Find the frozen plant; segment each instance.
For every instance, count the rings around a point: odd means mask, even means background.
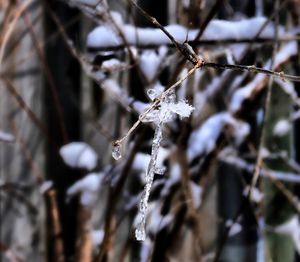
[[[189,116],[194,108],[185,101],[176,102],[176,97],[174,91],[171,90],[170,92],[161,93],[161,90],[153,89],[149,89],[147,93],[148,93],[149,98],[153,101],[159,98],[160,102],[157,108],[151,110],[147,113],[142,121],[147,122],[153,122],[155,125],[155,131],[152,146],[151,154],[151,158],[148,166],[146,172],[146,178],[145,176],[146,183],[142,195],[139,207],[139,211],[138,216],[139,219],[137,227],[135,231],[135,236],[137,240],[142,241],[146,240],[146,231],[145,231],[147,211],[148,207],[148,202],[153,181],[155,173],[161,174],[165,171],[157,166],[157,158],[162,138],[163,127],[164,123],[170,122],[175,118],[177,113],[181,117],[189,117]]]
[[[162,175],[164,172],[164,168],[158,167],[157,162],[158,154],[162,137],[163,127],[165,123],[175,120],[176,115],[178,115],[182,118],[185,117],[189,117],[194,108],[184,100],[176,102],[176,96],[174,90],[174,88],[179,82],[163,92],[163,90],[160,85],[155,85],[153,89],[149,89],[147,93],[153,104],[141,114],[137,123],[130,129],[125,137],[126,138],[130,132],[135,129],[139,122],[152,122],[155,126],[154,138],[153,139],[150,161],[146,171],[145,181],[146,181],[139,206],[138,221],[137,227],[135,233],[136,240],[143,241],[146,239],[146,233],[145,229],[148,206],[148,202],[155,173]],[[115,160],[119,160],[121,157],[121,144],[124,139],[116,141],[112,150],[112,155]],[[179,81],[182,81],[186,78],[184,78]]]

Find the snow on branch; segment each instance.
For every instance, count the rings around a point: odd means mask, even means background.
[[[209,41],[216,40],[220,41],[228,39],[233,39],[237,40],[242,39],[253,39],[261,27],[267,20],[265,17],[257,17],[238,21],[212,20],[207,27],[201,39]],[[160,29],[146,28],[137,28],[129,24],[124,24],[121,28],[129,45],[135,45],[144,46],[159,45],[167,45],[171,43],[171,41]],[[117,34],[108,24],[96,27],[87,37],[87,44],[88,48],[103,48],[120,46],[124,44]],[[185,27],[177,24],[165,26],[165,28],[174,38],[178,42],[184,42],[186,39],[187,34],[190,39],[194,39],[198,33],[198,29],[189,30]],[[269,24],[263,31],[260,36],[262,38],[270,39],[274,38],[275,32],[273,24]],[[288,34],[284,32],[283,28],[280,28],[279,33],[280,37],[288,36]]]
[[[271,177],[270,176],[275,178],[276,179],[284,182],[295,183],[297,184],[300,183],[300,178],[299,174],[281,171],[268,170],[264,168],[262,168],[260,172],[260,176],[267,178]],[[224,151],[218,156],[219,160],[220,160],[228,164],[231,164],[237,167],[250,173],[254,172],[255,165],[249,163],[243,159],[236,156],[231,155],[227,155],[225,151]]]
[[[89,174],[88,174],[83,178],[75,182],[67,191],[67,195],[69,198],[72,197],[77,194],[80,194],[80,201],[82,205],[89,208],[93,207],[96,202],[98,193],[100,188],[102,184],[103,177],[104,177],[103,173],[91,173]]]
[[[215,148],[217,140],[226,125],[233,127],[234,136],[237,144],[240,144],[249,133],[250,131],[250,126],[246,123],[235,118],[228,112],[222,112],[214,115],[209,118],[198,128],[193,131],[189,139],[188,146],[188,152],[187,150],[188,159],[191,160],[198,156],[211,153]]]
[[[61,148],[59,152],[62,158],[67,165],[73,168],[84,168],[88,170],[91,170],[95,168],[97,164],[98,157],[95,151],[87,144],[83,142],[73,142],[68,144],[67,144],[62,147]]]
[[[0,130],[0,142],[3,142],[10,143],[15,141],[15,137],[11,134],[7,132]]]
[[[151,155],[137,154],[132,167],[138,170],[145,169],[145,184],[138,211],[135,235],[137,240],[148,240],[146,234],[146,222],[153,214],[161,219],[159,212],[148,213],[149,197],[155,174],[163,174],[165,168],[159,160],[159,154],[165,123],[173,121],[179,116],[188,118],[194,108],[183,99],[176,102],[174,89],[198,69],[210,68],[236,70],[257,73],[253,79],[248,84],[234,92],[229,103],[229,112],[219,112],[210,117],[192,131],[188,140],[187,159],[190,162],[198,157],[204,157],[215,149],[217,141],[224,130],[228,127],[236,145],[241,144],[249,134],[250,130],[249,124],[236,118],[235,114],[241,109],[244,101],[251,98],[265,87],[269,76],[278,77],[277,81],[282,80],[300,81],[300,77],[270,70],[271,59],[261,69],[253,65],[236,65],[230,54],[226,54],[232,64],[223,64],[207,61],[188,44],[199,34],[199,29],[189,29],[178,24],[168,25],[164,27],[155,19],[138,6],[137,2],[133,0],[128,1],[147,19],[157,28],[140,28],[130,24],[125,24],[119,13],[110,11],[106,1],[80,0],[73,0],[74,5],[81,7],[86,12],[95,16],[95,20],[101,24],[87,35],[87,50],[103,54],[107,50],[111,51],[124,49],[134,62],[129,66],[116,58],[103,62],[99,68],[84,60],[89,75],[98,80],[105,92],[118,101],[126,108],[130,106],[140,114],[138,119],[124,136],[115,142],[111,155],[117,160],[121,158],[121,147],[123,143],[142,122],[151,122],[155,129],[152,145]],[[256,17],[239,21],[211,20],[202,36],[201,41],[225,41],[229,40],[242,41],[248,40],[252,43],[253,39],[268,39],[272,41],[280,39],[288,40],[275,56],[273,67],[278,68],[292,56],[297,55],[297,48],[296,41],[290,41],[295,33],[287,32],[283,27],[274,24],[264,17]],[[186,69],[184,76],[164,91],[157,88],[149,88],[149,85],[155,86],[158,82],[159,70],[163,60],[167,57],[169,50],[166,46],[174,45],[185,60],[191,62],[193,66],[190,70]],[[117,81],[107,76],[107,72],[120,71],[136,65],[147,81],[148,96],[153,102],[147,103],[136,101],[127,95]],[[71,187],[68,192],[70,196],[77,193],[81,193],[81,197],[87,196],[88,200],[99,188],[99,178],[93,174],[89,174],[86,178]],[[298,176],[292,173],[272,171],[263,168],[259,171],[261,176],[271,177],[286,182],[300,183]],[[224,75],[213,80],[207,90],[199,91],[197,85],[194,99],[197,103],[197,94],[201,93],[201,100],[206,99],[212,95],[227,77],[224,71]],[[236,157],[221,154],[220,160],[237,166],[252,173],[256,167]],[[195,184],[191,184],[197,208],[201,205],[202,188]],[[163,197],[168,193],[170,186],[179,181],[179,174],[166,181],[164,189],[159,197]],[[281,86],[294,100],[299,102],[295,91],[289,84]],[[287,126],[282,124],[275,133],[282,134],[287,130]],[[153,46],[158,50],[140,50],[136,48],[146,48]],[[241,78],[236,83],[235,87],[239,86],[246,78]],[[92,188],[91,181],[95,182]],[[167,223],[171,218],[167,217]],[[155,222],[159,221],[155,218]]]
[[[257,74],[253,80],[245,86],[235,91],[231,98],[230,107],[229,107],[231,112],[237,112],[241,107],[244,100],[251,98],[254,93],[257,92],[264,87],[266,82],[268,79],[266,74]],[[297,54],[297,44],[296,42],[292,42],[283,46],[276,55],[275,57],[274,64],[274,68],[277,68],[284,63],[292,56],[296,54]],[[265,65],[266,70],[271,67],[270,66],[271,62],[270,59]],[[253,69],[254,73],[256,71],[255,66]],[[251,71],[251,65],[248,70]],[[285,79],[284,77],[283,75],[283,79]],[[280,76],[280,72],[279,75],[277,76]]]

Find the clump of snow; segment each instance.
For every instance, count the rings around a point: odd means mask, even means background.
[[[231,220],[227,220],[225,225],[227,226],[225,227],[230,227],[230,231],[229,231],[228,235],[231,237],[241,232],[242,230],[242,226],[241,224],[237,222],[233,223],[233,221]]]
[[[231,228],[229,232],[229,236],[233,236],[241,232],[242,231],[242,227],[241,224],[237,223],[235,223]]]
[[[245,19],[238,21],[213,20],[209,25],[205,31],[203,35],[203,39],[213,39],[217,40],[222,39],[240,39],[242,38],[251,39],[256,36],[261,27],[266,21],[266,17],[254,17],[256,18]],[[274,36],[275,32],[273,24],[269,24],[263,31],[260,35],[262,37],[266,37],[266,38]]]
[[[101,230],[95,230],[91,231],[91,235],[92,245],[95,247],[99,246],[102,243],[104,235],[104,230],[100,229]]]
[[[274,232],[281,234],[287,235],[291,237],[293,241],[294,246],[298,253],[299,255],[300,253],[300,225],[298,215],[294,215],[286,222],[274,228]]]
[[[259,154],[260,152],[260,155],[263,159],[268,157],[272,154],[271,153],[268,149],[269,148],[263,147],[261,148]]]
[[[5,132],[1,130],[0,131],[0,142],[12,142],[16,139],[15,138],[12,134]]]
[[[103,178],[103,174],[101,173],[90,173],[83,178],[75,182],[67,191],[68,198],[69,197],[71,197],[77,194],[80,194],[80,201],[82,205],[88,207],[92,207],[95,203],[97,199],[97,194],[101,186]]]
[[[251,200],[256,203],[258,203],[262,202],[262,201],[264,197],[264,193],[261,192],[258,188],[254,187],[253,187],[251,191]],[[248,186],[244,188],[243,195],[246,196],[249,194],[250,187]]]
[[[121,87],[118,82],[114,79],[109,78],[102,81],[101,84],[102,89],[104,90],[107,95],[116,101],[117,101],[122,105],[127,108],[133,102],[133,98],[129,97],[127,93]]]
[[[258,74],[254,79],[254,80],[250,82],[250,83],[234,92],[234,93],[231,99],[230,106],[230,111],[233,112],[237,112],[240,108],[242,104],[244,101],[245,100],[251,97],[252,93],[259,84],[264,80],[265,76],[260,74]]]
[[[213,151],[216,145],[216,142],[222,131],[225,125],[229,125],[233,127],[234,132],[233,132],[236,137],[236,143],[241,143],[249,133],[250,129],[248,124],[239,120],[235,119],[230,113],[226,112],[222,112],[217,114],[216,114],[206,120],[199,128],[194,130],[189,138],[187,154],[188,154],[188,159],[191,160],[198,155],[207,154]],[[240,129],[242,132],[239,133]]]
[[[276,55],[275,58],[274,63],[274,67],[276,67],[281,64],[283,63],[290,57],[297,54],[298,51],[297,46],[297,42],[295,41],[291,41],[282,47]],[[272,61],[268,61],[267,64],[266,68],[270,68],[271,62]]]
[[[97,164],[97,161],[98,157],[95,151],[87,144],[83,142],[72,142],[61,147],[59,151],[60,155],[63,159],[65,163],[71,167],[76,168],[84,168],[88,170],[91,170],[95,168]]]
[[[132,166],[133,169],[137,171],[143,171],[147,170],[147,168],[150,162],[151,158],[152,157],[148,154],[142,153],[137,153],[135,156]],[[163,163],[169,155],[169,150],[164,148],[160,147],[158,152],[157,161],[157,169],[165,169],[165,167],[163,164]]]
[[[181,3],[182,1],[182,6],[187,9],[188,7],[189,9],[190,4],[190,0],[182,0]]]
[[[249,134],[250,132],[250,128],[249,124],[246,123],[242,121],[238,120],[234,118],[230,118],[228,122],[229,123],[233,126],[234,132],[233,130],[233,134],[235,141],[236,145],[240,145],[245,139]]]
[[[291,128],[290,123],[289,121],[285,119],[282,119],[278,121],[275,125],[273,130],[273,134],[280,137],[285,135],[289,132],[290,128]]]
[[[105,61],[104,60],[101,66],[102,67],[106,69],[111,69],[116,68],[120,66],[124,65],[121,61],[115,58],[110,59]]]
[[[255,89],[263,86],[264,82],[267,78],[267,76],[262,74],[257,74],[252,81],[243,87],[234,92],[231,99],[230,106],[230,111],[234,113],[238,111],[241,107],[244,100],[249,99],[255,90]],[[274,68],[276,68],[281,64],[285,62],[288,58],[296,54],[297,52],[297,47],[296,42],[293,41],[283,46],[276,55],[274,61]],[[270,68],[271,63],[271,59],[265,64],[264,68]]]
[[[133,169],[139,171],[145,171],[147,168],[151,159],[151,156],[149,154],[141,153],[137,153],[135,156],[132,166]]]
[[[221,113],[215,115],[211,117],[199,128],[193,131],[191,135],[189,140],[188,151],[188,159],[192,159],[194,156],[202,154],[211,152],[215,147],[215,145],[216,141],[220,134],[224,125],[224,120],[223,120],[227,113]]]
[[[168,50],[166,46],[161,46],[157,52],[153,50],[144,50],[140,56],[139,65],[141,70],[143,74],[149,82],[153,81],[164,58]]]
[[[243,56],[245,51],[247,50],[248,46],[249,45],[241,43],[239,44],[233,44],[229,46],[229,50],[230,49],[234,60],[232,61],[234,65],[236,62],[234,61],[239,61],[241,60]]]
[[[114,79],[107,79],[102,82],[102,87],[110,96],[115,98],[116,97],[120,97],[121,95],[121,88],[117,81]]]
[[[254,17],[256,18],[245,19],[238,21],[212,20],[208,25],[202,37],[203,40],[210,40],[239,39],[245,38],[246,39],[252,39],[257,33],[266,20],[266,17]],[[165,45],[170,44],[170,40],[160,29],[154,28],[137,28],[128,24],[120,24],[120,28],[125,36],[128,43],[132,45],[138,43],[141,45]],[[115,31],[110,28],[110,25],[106,24],[96,28],[91,32],[89,34],[87,40],[87,46],[97,48],[111,46],[117,46],[123,44],[121,39]],[[191,39],[195,38],[198,33],[198,30],[188,30],[187,28],[177,24],[173,24],[165,27],[178,42],[185,42],[187,33]],[[275,34],[274,25],[270,22],[259,36],[267,38],[273,38]],[[279,27],[279,36],[283,36],[284,34],[283,28]]]
[[[164,184],[164,186],[160,194],[161,194],[161,197],[164,197],[168,195],[170,190],[172,186],[179,182],[181,177],[181,168],[179,164],[177,163],[175,163],[170,166],[169,177]]]
[[[142,114],[145,111],[150,107],[150,104],[149,103],[145,103],[140,101],[135,101],[132,103],[132,107],[138,114]]]
[[[112,28],[108,26],[100,26],[96,28],[88,35],[87,42],[87,46],[90,47],[101,47],[112,46],[116,46],[120,44],[120,40],[118,36]]]
[[[53,181],[49,180],[48,181],[44,181],[41,185],[40,188],[40,192],[41,194],[45,194],[49,189],[53,187]]]
[[[193,199],[193,202],[196,209],[197,209],[201,206],[202,200],[202,195],[203,191],[202,187],[197,184],[193,182],[190,182],[191,191]]]

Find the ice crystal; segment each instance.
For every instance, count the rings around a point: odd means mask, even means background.
[[[150,89],[148,91],[148,96],[153,100],[157,98],[161,99],[161,102],[158,108],[153,109],[145,115],[141,121],[144,122],[153,122],[157,124],[160,122],[165,123],[170,122],[174,120],[176,116],[176,114],[180,116],[180,118],[189,117],[194,108],[185,101],[183,100],[176,102],[176,97],[174,92],[169,92],[164,95],[165,96],[160,97],[161,93],[160,90]]]
[[[121,154],[121,147],[119,143],[115,143],[113,146],[112,153],[112,157],[116,160],[117,160],[121,159],[122,155]]]

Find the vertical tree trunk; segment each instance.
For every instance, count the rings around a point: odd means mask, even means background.
[[[78,178],[79,173],[72,170],[65,165],[59,155],[59,147],[71,141],[79,140],[80,136],[79,100],[80,96],[80,67],[76,60],[72,57],[66,46],[62,38],[57,38],[46,46],[45,50],[47,63],[49,71],[44,77],[45,87],[44,99],[45,105],[44,113],[48,131],[52,139],[52,143],[47,142],[46,149],[46,170],[48,179],[53,181],[57,194],[58,209],[60,214],[62,230],[61,235],[63,240],[65,256],[65,261],[70,261],[74,256],[75,248],[77,213],[77,201],[72,201],[66,204],[66,189]],[[78,11],[74,9],[70,9],[67,5],[59,1],[53,0],[47,1],[45,23],[45,35],[46,41],[49,36],[58,31],[58,29],[51,19],[49,12],[54,12],[63,24],[65,24],[77,15]],[[76,23],[68,28],[67,32],[70,38],[76,43],[78,43],[79,31],[79,25]],[[53,248],[51,238],[48,238],[48,257],[49,261],[56,261],[56,257],[53,257]],[[51,221],[47,222],[51,225]]]
[[[289,119],[290,113],[290,98],[279,87],[275,85],[272,91],[271,103],[270,105],[269,116],[267,120],[266,127],[267,132],[265,144],[268,150],[272,152],[286,151],[290,157],[290,150],[291,148],[290,143],[291,139],[290,134],[280,137],[275,137],[273,134],[274,127],[279,120],[285,119]],[[269,179],[264,179],[264,191],[266,197],[264,203],[264,215],[266,224],[272,226],[276,226],[287,221],[293,213],[293,209],[288,201],[285,197]],[[265,241],[266,248],[265,253],[267,261],[281,262],[280,261],[292,262],[294,255],[294,249],[292,241],[289,237],[272,233],[266,233],[266,243]],[[287,170],[286,165],[279,159],[272,161],[270,160],[266,162],[268,168],[275,170]]]

